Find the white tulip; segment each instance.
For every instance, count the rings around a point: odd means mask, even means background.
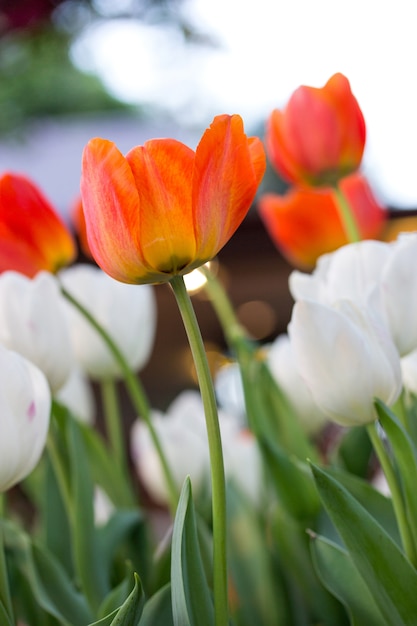
[[[153,288],[149,285],[129,285],[114,280],[97,267],[91,265],[81,264],[61,271],[59,277],[64,287],[80,304],[84,306],[115,342],[133,371],[137,371],[144,367],[149,357],[153,346],[156,328],[156,303]],[[117,378],[121,376],[120,368],[101,336],[71,303],[66,303],[75,357],[80,367],[93,379],[100,380],[108,378]]]
[[[50,417],[51,397],[48,383],[42,371],[29,361],[17,353],[0,346],[0,370],[3,374],[0,378],[0,491],[5,491],[25,478],[34,468],[38,462],[45,446]]]
[[[165,414],[154,411],[151,418],[155,430],[179,491],[186,476],[190,476],[193,488],[193,492],[197,494],[207,482],[209,473],[209,460],[207,440],[205,430],[204,414],[198,393],[190,392],[182,392],[170,406]],[[144,422],[138,419],[133,425],[131,433],[131,447],[133,461],[143,484],[155,501],[161,504],[167,504],[169,500],[168,490],[162,468],[148,428]]]
[[[37,365],[44,373],[48,380],[52,391],[56,392],[65,382],[70,372],[73,363],[73,359],[68,325],[62,303],[59,287],[55,277],[46,272],[41,272],[32,279],[13,271],[8,271],[0,275],[0,343],[8,348],[17,352]]]
[[[209,453],[203,404],[199,392],[185,391],[180,394],[170,406],[165,414],[154,412],[152,418],[153,424],[172,472],[175,483],[180,490],[186,475],[190,476],[194,493],[197,494],[209,486],[210,476]],[[255,439],[247,430],[242,429],[238,418],[220,410],[219,419],[224,456],[225,472],[228,479],[233,480],[244,493],[254,502],[259,501],[261,490],[261,463]],[[160,463],[147,426],[140,419],[133,424],[131,435],[131,443],[132,457],[138,473],[144,485],[155,501],[164,504],[168,504],[168,492]]]
[[[267,361],[272,374],[280,388],[284,393],[288,400],[305,432],[310,435],[313,435],[320,431],[328,419],[319,408],[314,401],[310,391],[299,372],[292,345],[289,335],[284,334],[277,337],[269,348],[267,355]]]
[[[340,299],[349,299],[355,304],[372,308],[375,314],[379,315],[389,330],[399,353],[402,357],[417,348],[417,273],[414,268],[417,261],[417,233],[401,234],[395,242],[387,243],[372,241],[364,241],[343,246],[334,252],[323,256],[319,259],[315,271],[310,275],[295,271],[291,275],[289,281],[290,290],[295,300],[302,299],[311,299],[331,306]]]
[[[246,422],[246,412],[244,392],[242,379],[238,363],[228,363],[220,368],[216,374],[215,381],[215,389],[218,402],[221,408],[226,412],[238,416],[243,426]]]
[[[350,301],[340,301],[337,308],[331,308],[315,301],[301,300],[295,304],[289,330],[300,372],[311,392],[315,402],[330,419],[344,426],[351,426],[369,423],[377,418],[373,399],[378,398],[391,406],[399,396],[401,389],[401,368],[398,353],[386,328],[376,316],[372,316],[369,310],[357,308]]]
[[[404,389],[413,394],[417,396],[417,350],[415,350],[401,359],[401,365]]]

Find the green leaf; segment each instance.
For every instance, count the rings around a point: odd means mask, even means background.
[[[92,615],[84,598],[74,587],[66,572],[52,554],[41,546],[32,544],[29,537],[14,524],[10,523],[5,526],[6,532],[6,544],[11,553],[15,565],[27,581],[39,605],[50,615],[56,618],[65,626],[70,626],[76,624],[85,624],[91,621]]]
[[[253,506],[231,482],[227,491],[228,517],[228,557],[232,595],[231,608],[237,623],[241,626],[273,626],[290,623],[288,614],[286,593],[280,578],[276,576],[276,572],[271,555],[271,547],[266,540],[266,530],[262,523]]]
[[[96,612],[102,601],[109,591],[109,573],[101,556],[94,519],[94,488],[90,473],[86,451],[79,426],[75,419],[68,419],[69,437],[69,448],[71,463],[72,493],[73,505],[72,517],[73,533],[74,559],[76,569],[82,589],[89,601],[91,607]]]
[[[135,530],[144,528],[144,518],[141,510],[119,510],[115,511],[105,525],[97,529],[98,542],[101,561],[106,571],[111,571],[113,559],[118,551],[121,553],[124,563],[128,558],[130,562],[130,553],[126,554],[129,548],[128,544]]]
[[[344,486],[351,495],[367,510],[370,515],[378,521],[390,537],[400,546],[402,545],[397,522],[394,511],[391,498],[387,497],[377,490],[368,482],[354,475],[348,473],[338,468],[326,468],[326,472]]]
[[[12,622],[9,617],[8,613],[5,608],[3,603],[0,600],[0,624],[4,625],[5,626],[14,626]]]
[[[386,621],[397,626],[417,626],[417,572],[391,538],[380,525],[339,482],[322,469],[313,465],[313,472],[322,501],[347,548],[349,555],[369,589]]]
[[[171,585],[167,584],[156,592],[145,604],[142,616],[139,622],[139,626],[174,626],[173,615],[172,617],[171,590]]]
[[[126,508],[136,506],[136,502],[132,500],[132,495],[124,477],[119,468],[113,461],[113,457],[109,453],[106,445],[99,433],[89,426],[85,424],[80,425],[87,450],[94,482],[100,485],[108,495],[111,501],[118,507]]]
[[[303,610],[307,614],[306,623],[318,623],[328,625],[344,626],[347,622],[346,612],[339,602],[324,587],[318,577],[312,561],[309,541],[305,525],[291,517],[282,507],[277,506],[271,518],[271,530],[277,553],[285,579],[289,588],[288,597],[291,602],[290,611],[293,619],[283,623],[299,623],[299,613]]]
[[[396,416],[381,401],[376,400],[375,405],[380,422],[391,444],[394,458],[398,468],[401,480],[407,511],[407,515],[410,528],[413,532],[414,540],[417,544],[417,499],[416,495],[417,475],[417,451],[412,440]]]
[[[171,568],[172,602],[173,617],[175,626],[214,626],[214,614],[213,605],[205,574],[199,546],[190,480],[187,476],[182,489],[174,522],[172,545]]]
[[[135,574],[134,576],[135,584],[132,591],[119,610],[111,623],[111,626],[137,626],[143,611],[144,601],[144,596],[142,586],[139,577]]]
[[[119,610],[131,591],[131,584],[134,572],[128,567],[128,572],[125,578],[115,587],[108,594],[101,605],[98,612],[98,616],[102,618]]]
[[[382,616],[368,588],[359,574],[350,557],[344,549],[323,537],[312,535],[311,549],[316,570],[325,587],[345,606],[349,614],[352,626],[389,626]]]
[[[373,449],[366,428],[362,426],[348,429],[344,435],[336,451],[335,462],[340,464],[349,472],[361,477],[366,477],[368,472],[371,455]]]
[[[260,444],[263,454],[266,467],[272,479],[272,484],[280,502],[295,519],[302,520],[313,520],[321,508],[319,497],[311,473],[310,467],[294,456],[291,456],[286,452],[274,441],[261,440]]]

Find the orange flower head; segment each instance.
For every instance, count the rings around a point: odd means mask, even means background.
[[[73,238],[63,221],[34,183],[24,176],[8,172],[0,176],[0,271],[13,270],[32,277],[42,269],[54,273],[71,262],[75,258],[76,248]]]
[[[261,217],[272,240],[283,255],[292,265],[304,269],[313,269],[318,257],[325,253],[330,252],[348,243],[340,217],[333,188],[323,188],[317,189],[296,187],[291,189],[284,195],[266,194],[259,199],[258,206]],[[362,238],[367,239],[379,238],[387,218],[387,211],[376,201],[366,180],[362,175],[355,173],[340,181],[340,187],[350,204]]]
[[[249,138],[245,135],[241,118],[237,115],[216,117],[203,135],[195,152],[182,143],[172,139],[154,139],[134,148],[124,157],[113,143],[99,138],[91,139],[83,152],[81,190],[89,247],[98,265],[113,278],[125,283],[157,283],[169,281],[174,275],[187,273],[214,257],[227,242],[241,223],[250,207],[265,170],[266,160],[261,141],[257,138]]]
[[[329,186],[334,184],[340,179],[357,170],[361,162],[365,145],[366,133],[364,117],[356,99],[352,93],[348,79],[338,72],[330,78],[323,88],[301,86],[293,93],[284,110],[274,109],[267,122],[266,133],[266,144],[268,155],[273,165],[282,178],[290,183],[309,186]]]

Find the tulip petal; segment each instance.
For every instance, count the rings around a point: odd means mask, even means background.
[[[237,115],[230,116],[225,115],[216,117],[210,127],[204,134],[196,150],[195,168],[193,182],[193,202],[195,210],[195,226],[197,234],[197,257],[204,262],[213,257],[225,244],[236,230],[246,215],[253,201],[266,167],[265,156],[261,142],[256,138],[247,138],[244,132],[242,119]]]
[[[32,278],[38,271],[45,270],[54,273],[74,259],[76,251],[75,243],[69,231],[62,220],[44,196],[32,182],[23,176],[11,173],[5,173],[0,178],[0,271],[15,270]]]
[[[265,194],[258,201],[259,212],[272,239],[283,254],[293,265],[307,269],[314,267],[316,261],[321,255],[334,251],[348,242],[340,217],[334,194],[331,188],[292,188],[285,195]],[[349,202],[363,238],[377,238],[380,234],[387,216],[386,210],[377,203],[365,178],[357,173],[340,180],[340,186]]]
[[[182,143],[172,139],[157,139],[146,142],[143,146],[135,147],[127,154],[126,158],[131,168],[140,201],[141,210],[138,235],[147,264],[161,273],[170,274],[178,273],[192,262],[195,256],[195,238],[191,199],[191,179],[194,161],[194,152]]]
[[[137,233],[140,220],[140,202],[132,172],[128,163],[112,141],[96,138],[88,143],[83,152],[81,187],[81,192],[89,247],[98,265],[112,277],[123,282],[132,283],[157,281],[158,277],[147,264],[142,253]]]

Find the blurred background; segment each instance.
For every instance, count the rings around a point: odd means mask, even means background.
[[[338,70],[348,77],[366,119],[368,135],[363,170],[380,202],[397,211],[417,209],[417,93],[416,78],[417,51],[413,0],[366,2],[353,0],[349,3],[332,0],[262,0],[243,2],[239,0],[0,0],[0,171],[10,170],[30,176],[67,220],[78,194],[82,148],[93,135],[115,140],[122,153],[152,137],[173,136],[193,147],[216,113],[241,113],[248,133],[262,136],[265,120],[272,109],[283,107],[293,91],[301,84],[321,86]],[[286,281],[292,268],[285,262],[267,236],[254,206],[241,228],[219,255],[219,271],[239,316],[253,337],[267,343],[286,329],[292,305]],[[194,385],[191,361],[174,300],[167,286],[156,287],[159,318],[157,340],[151,361],[142,376],[155,407],[164,408],[180,389]],[[221,330],[202,291],[193,297],[203,334],[214,363],[225,348]],[[272,171],[268,171],[261,190],[282,191],[283,184]]]

